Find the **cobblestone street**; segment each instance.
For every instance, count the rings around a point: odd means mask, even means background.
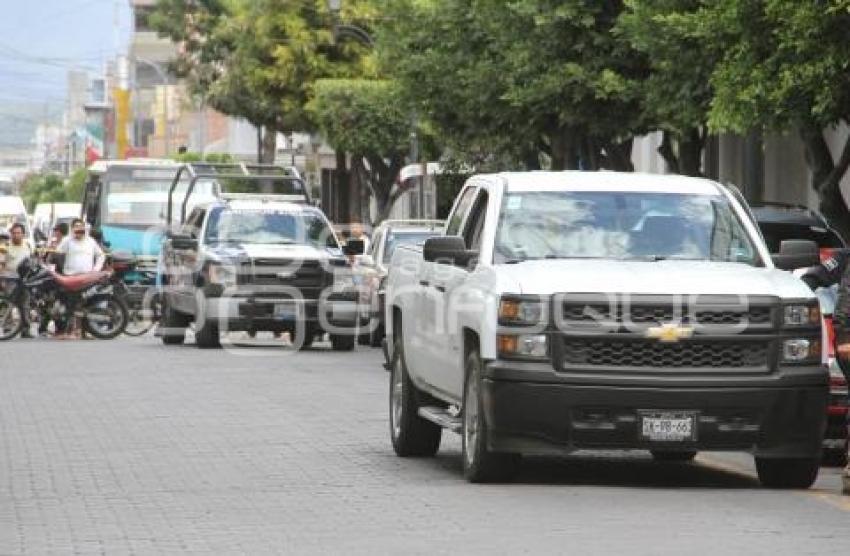
[[[460,440],[447,432],[437,459],[398,459],[389,445],[386,417],[387,373],[381,368],[379,351],[362,348],[352,354],[336,354],[324,346],[294,356],[250,357],[188,346],[170,349],[149,338],[100,342],[11,341],[0,346],[0,554],[209,552],[214,553],[538,553],[721,554],[725,553],[774,554],[842,553],[850,540],[850,499],[839,495],[838,469],[824,469],[814,490],[806,492],[769,491],[758,486],[748,457],[722,454],[699,456],[697,464],[653,464],[646,453],[579,455],[567,460],[529,460],[516,484],[484,486],[466,484],[460,473]]]

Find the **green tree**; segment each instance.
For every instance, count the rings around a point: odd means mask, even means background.
[[[407,108],[398,84],[392,81],[372,80],[321,80],[316,83],[315,96],[310,105],[311,113],[323,135],[335,149],[349,152],[352,157],[352,170],[360,181],[367,187],[376,200],[377,214],[372,224],[376,225],[387,217],[395,201],[403,192],[394,185],[409,148],[409,136],[411,128],[410,112]]]
[[[87,168],[80,168],[73,173],[67,180],[65,196],[68,202],[82,202],[85,190],[85,185],[88,174]]]
[[[32,212],[37,204],[41,203],[64,202],[81,202],[85,185],[87,173],[86,169],[79,169],[66,180],[62,176],[52,173],[33,173],[26,176],[21,185],[21,195],[27,207],[28,211]]]
[[[794,0],[764,0],[760,2],[741,0],[706,0],[694,11],[680,16],[680,25],[690,37],[703,43],[712,51],[721,50],[722,54],[713,69],[710,81],[714,92],[708,122],[713,130],[740,132],[757,129],[775,132],[798,132],[805,147],[806,158],[813,177],[812,183],[820,201],[820,209],[832,225],[850,237],[850,213],[838,186],[850,163],[850,139],[845,140],[837,155],[830,151],[824,132],[850,122],[850,43],[847,39],[847,30],[850,26],[850,0],[826,0],[822,2],[801,2]]]
[[[699,0],[625,0],[626,9],[620,16],[615,31],[625,37],[635,49],[646,55],[651,71],[640,84],[647,126],[662,131],[663,139],[659,151],[671,171],[694,176],[702,175],[702,155],[708,131],[708,115],[713,97],[710,81],[712,73],[723,52],[723,43],[707,41],[691,32],[688,17],[696,12],[701,4]]]
[[[314,82],[320,78],[352,75],[358,71],[363,48],[358,45],[337,46],[333,41],[331,17],[325,0],[302,0],[298,2],[279,0],[159,0],[151,21],[159,31],[181,45],[180,52],[171,64],[176,75],[186,79],[195,94],[205,99],[210,106],[226,114],[241,117],[264,129],[263,161],[273,163],[276,132],[309,131],[314,127],[305,109]]]
[[[633,50],[626,39],[612,31],[623,6],[621,2],[600,2],[541,0],[408,0],[386,2],[386,24],[379,27],[380,51],[386,72],[397,77],[423,117],[431,121],[452,150],[477,165],[498,165],[513,161],[534,169],[543,163],[554,168],[596,168],[632,169],[630,158],[633,136],[647,132],[639,84],[649,69],[644,56]]]

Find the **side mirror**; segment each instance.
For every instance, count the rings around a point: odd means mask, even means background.
[[[190,236],[186,235],[175,235],[171,235],[170,240],[169,239],[172,248],[182,250],[192,250],[197,248],[198,240]]]
[[[363,240],[355,239],[348,239],[343,248],[343,252],[346,256],[350,256],[363,255],[365,248],[365,244]]]
[[[461,236],[440,236],[430,238],[425,241],[423,252],[423,257],[426,262],[435,262],[439,264],[446,264],[458,266],[468,266],[472,260],[477,257],[477,253],[473,251],[467,250],[465,242]]]
[[[818,246],[814,241],[808,240],[783,240],[780,245],[780,252],[771,256],[776,267],[785,270],[792,270],[800,268],[807,268],[819,264],[820,260]]]

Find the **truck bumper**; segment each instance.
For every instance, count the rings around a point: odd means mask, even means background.
[[[509,370],[504,362],[491,362],[482,379],[483,408],[489,431],[488,448],[494,451],[544,455],[561,454],[583,449],[629,449],[721,451],[746,451],[762,457],[801,458],[819,457],[825,428],[828,393],[824,369],[812,367],[810,383],[790,386],[762,385],[735,385],[733,379],[722,385],[693,387],[673,386],[669,379],[660,379],[651,384],[620,386],[498,379],[499,371]],[[683,412],[694,416],[695,433],[691,439],[672,441],[649,441],[641,435],[641,416],[646,412]]]
[[[314,332],[324,331],[332,333],[354,333],[360,320],[358,304],[355,300],[347,299],[307,300],[297,303],[284,299],[256,299],[233,297],[207,298],[206,305],[206,320],[218,323],[220,329],[231,331],[249,330],[254,331],[265,331],[294,330],[300,325],[304,325]]]

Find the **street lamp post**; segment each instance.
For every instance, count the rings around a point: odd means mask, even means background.
[[[153,69],[161,81],[164,88],[163,93],[164,129],[164,147],[165,155],[168,155],[170,144],[170,131],[168,92],[169,79],[167,74],[160,64],[141,58],[134,58],[136,63],[145,65]],[[136,92],[138,95],[138,76],[136,73],[134,83]],[[138,114],[135,114],[134,121],[138,121]]]

